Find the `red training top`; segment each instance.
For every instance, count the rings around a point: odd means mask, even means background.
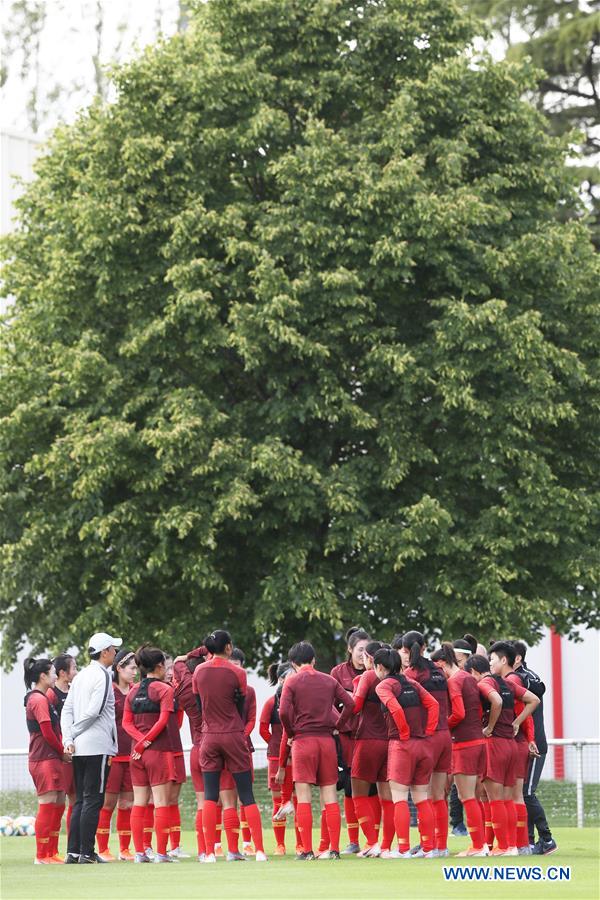
[[[339,664],[332,668],[330,675],[347,691],[349,695],[353,695],[354,684],[354,680],[363,673],[364,670],[356,670],[350,661]],[[345,715],[339,732],[350,734],[355,737],[355,731],[358,725],[358,718],[351,714]],[[337,705],[338,711],[341,711],[341,705]]]
[[[123,694],[117,684],[113,682],[113,687],[115,702],[115,719],[118,745],[117,754],[112,761],[121,762],[129,762],[131,749],[131,738],[123,726],[123,718],[125,706],[125,702],[128,694]]]
[[[355,734],[356,740],[388,740],[388,726],[376,690],[379,680],[374,670],[372,669],[366,671],[355,679],[354,702],[353,712],[359,716]]]
[[[469,672],[460,669],[448,679],[448,687],[452,711],[448,719],[448,724],[451,731],[451,737],[454,744],[459,744],[476,741],[482,743],[486,740],[482,734],[482,712],[478,685],[475,679]]]
[[[513,723],[515,716],[515,699],[522,699],[526,689],[512,681],[508,681],[499,676],[487,675],[478,682],[479,693],[484,697],[483,725],[486,726],[489,720],[490,703],[489,698],[492,692],[500,694],[503,704],[499,717],[492,733],[493,737],[513,738]]]
[[[192,678],[192,674],[186,665],[182,660],[174,663],[173,677],[176,683],[175,688],[175,696],[180,706],[188,716],[192,741],[196,747],[200,744],[202,733],[202,716],[193,691]]]
[[[264,704],[261,712],[259,724],[259,731],[260,735],[267,744],[267,758],[272,759],[278,758],[283,731],[283,727],[279,716],[278,705],[276,707],[276,695],[272,695]]]
[[[152,749],[166,751],[173,751],[177,748],[172,744],[172,728],[168,727],[171,716],[176,719],[173,687],[166,682],[151,678],[143,680],[132,688],[126,697],[123,718],[123,727],[135,742],[133,749],[139,753],[143,753],[145,740],[151,741]],[[144,682],[146,682],[149,701],[159,706],[158,711],[142,712],[134,712],[132,705]]]
[[[288,675],[282,689],[279,713],[281,721],[287,734],[293,737],[310,734],[332,734],[333,729],[337,727],[341,717],[336,715],[334,707],[340,706],[352,712],[353,702],[349,694],[332,676],[319,672],[311,666],[300,668],[297,673]]]
[[[423,738],[432,734],[436,730],[439,712],[439,703],[417,682],[407,678],[403,675],[385,677],[376,687],[376,693],[386,708],[387,712],[388,735],[390,739],[401,740],[407,740],[411,738]],[[426,725],[423,720],[423,708],[427,712]]]
[[[516,736],[516,741],[530,743],[535,740],[535,732],[533,718],[530,714],[523,721]],[[506,680],[525,687],[524,683],[519,674],[515,672],[511,672],[506,676]],[[524,704],[522,700],[516,698],[515,703],[515,715],[518,716],[524,710]]]
[[[439,705],[439,713],[438,718],[437,731],[448,731],[449,699],[447,680],[442,670],[429,660],[423,657],[425,668],[417,668],[409,667],[402,672],[406,677],[418,682],[435,698]]]
[[[213,657],[196,669],[193,675],[193,689],[201,704],[203,733],[228,733],[232,732],[243,733],[245,723],[237,704],[240,699],[247,696],[247,677],[244,669],[221,657]]]
[[[56,709],[52,706],[44,693],[35,689],[26,695],[25,701],[26,721],[30,736],[29,745],[29,761],[34,762],[57,758],[62,759],[63,751],[61,739],[60,725]]]

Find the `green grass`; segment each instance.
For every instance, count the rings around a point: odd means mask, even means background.
[[[422,860],[404,861],[362,860],[347,857],[339,862],[297,863],[292,857],[274,858],[262,866],[252,861],[230,865],[220,859],[216,866],[202,866],[193,858],[172,866],[136,866],[130,863],[117,863],[100,867],[33,867],[34,838],[0,838],[2,865],[1,895],[4,900],[61,897],[77,900],[101,897],[158,898],[185,900],[189,898],[231,898],[247,900],[306,899],[349,900],[375,897],[434,898],[480,898],[483,894],[491,898],[506,896],[513,900],[598,898],[599,854],[599,832],[591,828],[582,830],[561,828],[554,832],[560,849],[550,857],[459,861],[464,865],[482,865],[495,868],[502,865],[571,867],[571,882],[516,882],[487,884],[444,881],[442,868],[453,860]],[[195,847],[195,834],[185,831],[182,843],[191,852]],[[466,847],[466,839],[450,839],[451,853]],[[272,834],[267,833],[267,853],[272,849]],[[288,827],[288,844],[292,846],[293,832]]]

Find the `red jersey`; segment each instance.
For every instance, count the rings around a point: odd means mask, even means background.
[[[513,723],[515,716],[515,699],[522,699],[526,689],[513,681],[508,681],[499,676],[487,675],[478,682],[479,693],[483,696],[483,717],[482,721],[484,726],[488,725],[490,707],[489,696],[494,691],[499,694],[502,700],[502,710],[492,733],[495,737],[514,738]]]
[[[478,685],[474,677],[469,673],[460,669],[448,679],[448,688],[451,705],[451,712],[448,721],[453,743],[460,743],[483,739],[482,730],[482,712]]]
[[[406,740],[410,738],[423,738],[431,734],[436,730],[439,711],[439,706],[436,700],[417,682],[407,678],[403,675],[385,677],[376,687],[376,693],[386,708],[387,714],[388,735],[390,739],[396,739]],[[428,714],[425,725],[423,713],[424,708]]]
[[[262,738],[267,744],[267,758],[278,758],[283,731],[283,727],[280,720],[278,699],[277,695],[273,695],[265,703],[262,709],[259,722],[259,731]]]
[[[46,695],[50,703],[53,705],[57,712],[59,719],[65,702],[68,695],[68,692],[63,691],[55,685],[55,688],[49,688]]]
[[[249,749],[254,753],[254,747],[251,740],[251,735],[256,723],[256,713],[257,709],[255,688],[247,684],[247,693],[243,708],[242,717],[244,721],[244,733],[248,741]]]
[[[193,691],[192,675],[185,662],[179,661],[174,664],[175,697],[181,707],[186,713],[188,717],[192,742],[197,747],[201,741],[202,731],[202,716]]]
[[[128,734],[132,737],[134,745],[151,733],[158,720],[165,713],[169,714],[162,729],[152,737],[152,750],[173,751],[177,749],[172,743],[172,728],[169,730],[169,723],[172,718],[176,719],[173,688],[168,683],[157,679],[145,678],[130,690],[125,700],[123,720],[123,725]],[[146,698],[138,697],[140,692],[148,694]]]
[[[351,711],[353,707],[353,701],[349,694],[334,678],[311,667],[307,666],[296,673],[288,675],[283,686],[279,711],[281,722],[288,735],[295,736],[310,734],[331,734],[340,719],[333,708],[340,706]]]
[[[35,689],[26,695],[25,701],[26,721],[30,737],[29,744],[29,762],[35,762],[50,759],[62,759],[62,748],[60,726],[57,712],[44,693]],[[42,727],[48,725],[57,741],[51,745],[42,732]]]
[[[422,658],[425,665],[424,668],[409,667],[402,672],[406,677],[418,682],[435,698],[439,706],[439,711],[438,722],[436,730],[441,731],[448,731],[449,699],[447,680],[444,674],[439,667],[426,658]]]
[[[247,693],[247,678],[244,669],[221,657],[214,657],[196,668],[192,679],[194,693],[198,696],[201,705],[203,733],[217,733],[244,732],[243,703]]]
[[[364,670],[356,670],[350,660],[332,667],[330,674],[351,696],[353,694],[354,686],[354,680],[364,672]],[[345,715],[340,732],[345,733],[353,734],[358,724],[358,718],[352,715],[350,716]],[[338,710],[341,711],[341,706],[337,705]]]
[[[359,716],[355,734],[356,740],[387,740],[389,735],[386,721],[379,696],[376,691],[379,680],[374,670],[372,669],[366,671],[355,679],[354,702],[353,712]]]
[[[516,741],[520,743],[525,742],[529,743],[535,741],[535,731],[533,718],[530,714],[523,721],[516,736]],[[515,672],[511,672],[506,676],[506,680],[510,681],[527,689],[523,680],[519,674]],[[523,700],[515,699],[515,712],[516,716],[520,715],[524,708]]]
[[[119,687],[113,681],[113,687],[115,702],[115,721],[117,732],[117,740],[118,744],[117,755],[114,757],[115,761],[129,761],[131,749],[131,737],[126,731],[123,726],[123,717],[126,698],[129,694],[123,694]]]

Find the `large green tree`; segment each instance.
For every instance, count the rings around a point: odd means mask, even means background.
[[[469,627],[483,638],[509,632],[532,638],[546,622],[563,630],[595,620],[598,555],[599,266],[585,226],[557,221],[556,208],[573,198],[562,147],[523,95],[537,77],[526,65],[472,59],[466,52],[473,28],[450,0],[215,0],[197,8],[185,33],[148,51],[118,75],[118,102],[89,110],[75,126],[57,131],[20,206],[22,225],[7,244],[6,288],[15,298],[2,332],[0,593],[5,662],[25,636],[38,647],[78,643],[95,627],[115,631],[133,642],[149,637],[181,650],[215,625],[228,625],[242,645],[265,659],[305,632],[326,645],[343,626],[358,621],[381,635],[412,626],[451,637]]]

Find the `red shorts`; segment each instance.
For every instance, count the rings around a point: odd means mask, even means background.
[[[133,786],[154,786],[169,782],[184,783],[186,779],[185,772],[185,765],[183,756],[176,756],[170,751],[155,750],[149,748],[144,751],[140,760],[132,760],[130,764],[131,778]]]
[[[337,784],[338,776],[338,768],[336,744],[332,736],[328,735],[307,735],[294,737],[292,744],[292,775],[294,782],[313,784],[322,786]]]
[[[286,792],[290,794],[293,787],[292,770],[292,766],[288,764],[285,768],[285,779],[283,784],[279,784],[276,780],[276,776],[279,768],[279,762],[278,758],[268,758],[268,785],[270,792],[277,793]]]
[[[205,734],[200,747],[200,755],[199,759],[202,772],[215,772],[227,768],[230,773],[239,773],[251,770],[252,766],[251,754],[248,748],[246,737],[240,732],[233,733]]]
[[[427,738],[411,738],[406,741],[390,740],[389,745],[387,776],[389,780],[405,785],[425,785],[429,783],[433,769],[431,750]]]
[[[373,783],[387,781],[387,768],[389,741],[377,739],[359,739],[355,741],[351,770],[351,777]]]
[[[343,763],[347,768],[351,768],[352,764],[354,748],[356,743],[349,733],[340,733],[339,738],[341,746]]]
[[[132,791],[132,781],[129,761],[121,761],[113,759],[109,768],[109,773],[106,785],[106,792],[118,794]]]
[[[526,778],[529,764],[529,744],[527,740],[519,741],[515,740],[515,778],[524,780]]]
[[[72,763],[68,762],[63,762],[63,789],[68,796],[73,796],[76,792],[74,778],[74,771]]]
[[[193,745],[190,754],[190,770],[195,793],[204,793],[204,782],[202,772],[200,768],[199,757],[199,753],[200,749],[199,745]]]
[[[516,782],[516,761],[515,740],[511,738],[492,737],[486,740],[486,765],[485,778],[508,787],[514,786]]]
[[[34,783],[35,789],[38,796],[51,792],[64,790],[64,768],[63,761],[58,758],[50,758],[50,759],[35,761],[29,761],[29,771]],[[71,768],[73,764],[69,764]]]
[[[486,749],[485,738],[478,742],[478,741],[458,743],[452,745],[452,774],[475,775],[481,777],[485,776],[486,762]]]
[[[447,728],[442,730],[436,730],[428,739],[433,765],[433,772],[450,774],[452,767],[452,742],[450,733]]]

